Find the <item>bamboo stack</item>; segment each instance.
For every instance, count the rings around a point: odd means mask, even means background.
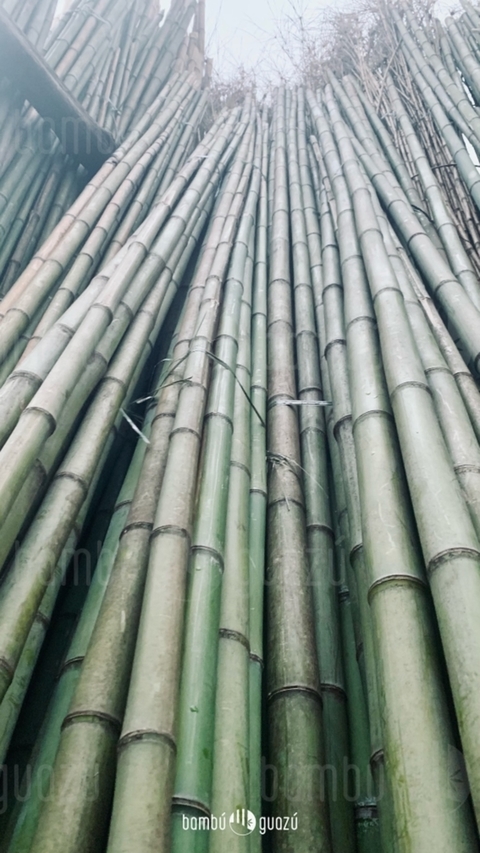
[[[378,38],[338,44],[338,61],[305,85],[275,89],[260,106],[252,92],[210,120],[208,81],[203,77],[205,4],[175,3],[163,18],[152,2],[89,5],[77,0],[54,25],[50,4],[3,4],[93,116],[118,134],[118,150],[89,178],[64,157],[57,141],[46,155],[38,149],[38,116],[1,82],[1,148],[11,159],[0,180],[0,251],[3,291],[0,313],[0,751],[4,765],[0,853],[225,853],[313,853],[480,853],[480,723],[480,185],[475,158],[480,149],[480,10],[465,0],[463,13],[441,25],[422,4],[374,7],[365,27],[375,26]],[[22,152],[11,150],[17,126],[28,140]]]

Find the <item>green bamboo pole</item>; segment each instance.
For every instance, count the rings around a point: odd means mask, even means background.
[[[375,365],[373,347],[376,339],[371,337],[375,333],[371,323],[372,311],[364,290],[366,284],[358,250],[354,251],[356,239],[349,199],[339,163],[330,134],[324,123],[317,122],[326,159],[327,169],[332,170],[331,178],[335,191],[339,213],[339,225],[340,249],[345,258],[342,266],[346,303],[347,337],[349,352],[350,375],[354,374],[357,363],[362,365],[362,385],[358,381],[351,385],[354,390],[353,402],[355,430],[354,434],[359,474],[360,495],[362,506],[362,525],[366,535],[367,559],[371,589],[382,589],[384,596],[389,588],[384,567],[384,557],[387,547],[384,542],[380,542],[379,556],[375,558],[376,537],[373,530],[369,526],[375,516],[375,498],[366,503],[366,479],[363,471],[364,447],[373,446],[383,449],[378,463],[384,473],[388,470],[388,464],[394,464],[397,471],[399,462],[387,464],[388,454],[394,452],[394,444],[388,434],[391,430],[387,419],[378,416],[383,393],[383,405],[388,413],[388,406],[384,392],[379,391],[378,380],[378,369]],[[395,760],[393,768],[389,765],[392,733],[390,729],[394,715],[397,720],[393,732],[397,738],[408,722],[408,713],[405,708],[401,709],[395,694],[395,680],[393,676],[398,674],[393,661],[391,661],[392,671],[385,664],[385,640],[376,640],[377,663],[381,704],[383,709],[390,689],[393,706],[382,714],[384,735],[386,739],[385,748],[389,775],[395,772]],[[386,536],[395,537],[395,554],[405,548],[409,558],[402,556],[400,563],[403,575],[392,565],[392,598],[402,594],[404,587],[398,579],[398,588],[395,582],[396,574],[403,577],[407,594],[410,593],[405,566],[410,566],[411,577],[421,577],[421,568],[416,560],[412,545],[408,538],[402,542],[405,528],[409,523],[405,510],[408,506],[408,502],[398,511],[404,513],[404,519],[395,532],[395,525],[389,524]],[[396,802],[394,797],[398,797],[398,782],[393,775],[392,784],[394,803],[395,825],[395,849],[403,849],[402,842],[408,850],[418,849],[414,846],[420,843],[422,828],[418,826],[419,820],[409,820],[409,838],[403,838],[402,828],[405,818],[398,823],[398,808],[406,807],[407,798]],[[378,637],[378,624],[375,619],[376,613],[375,605],[377,598],[370,593],[371,616],[376,637]],[[382,504],[377,506],[382,520],[384,516],[385,504],[388,495],[387,486],[382,486]],[[390,487],[390,495],[388,500],[393,500],[394,504],[399,504],[399,495],[395,493],[398,486]],[[417,603],[410,618],[410,631],[415,626],[416,616],[420,609]],[[366,438],[361,434],[364,428],[368,433],[371,423],[375,429],[374,437]],[[404,746],[402,751],[404,772],[409,748]],[[387,439],[382,446],[381,428],[387,426]],[[402,614],[401,623],[407,618],[408,606],[399,608]],[[423,685],[425,674],[422,670],[416,686]],[[410,839],[414,831],[420,833],[417,841]],[[355,307],[354,297],[361,293],[359,304]],[[435,681],[430,678],[431,687],[435,695],[436,689]],[[375,575],[375,559],[379,559],[379,569]],[[417,625],[417,640],[422,637],[422,632]],[[408,807],[415,807],[415,797],[412,797]],[[374,480],[376,490],[380,480],[377,474]],[[381,586],[374,582],[383,576],[384,580]],[[369,453],[368,465],[371,467],[374,462]],[[369,364],[370,377],[367,379],[365,372]],[[364,389],[365,401],[359,394],[360,389]],[[394,636],[393,623],[389,621],[390,630]],[[418,760],[414,749],[413,760],[413,765]],[[369,408],[373,411],[373,418],[367,415]],[[430,787],[427,787],[427,799],[431,794]],[[398,640],[393,640],[394,647],[398,648]],[[386,483],[394,483],[387,475]],[[378,530],[383,530],[384,526],[382,521]],[[413,582],[414,595],[417,590]],[[349,306],[348,297],[353,301]],[[417,781],[413,773],[413,783]],[[405,693],[403,686],[400,695]],[[405,785],[405,778],[402,774],[402,780]],[[391,601],[394,608],[398,605]],[[360,341],[362,349],[358,349]],[[410,690],[412,685],[409,680]]]
[[[318,346],[305,212],[307,193],[303,191],[299,161],[309,173],[305,124],[305,107],[303,93],[292,100],[288,137],[288,162],[292,241],[296,353],[300,407],[300,441],[306,508],[307,542],[315,615],[316,637],[323,711],[326,763],[333,771],[325,778],[332,832],[332,850],[346,853],[355,849],[355,837],[353,807],[347,800],[340,784],[349,752],[345,694],[342,664],[338,600],[334,572],[334,536],[331,519],[327,453],[327,442]]]
[[[383,838],[386,850],[392,846],[392,838],[388,794],[385,790],[383,751],[374,753],[375,786],[370,766],[371,742],[368,709],[357,654],[357,637],[361,636],[358,609],[358,593],[355,580],[349,568],[350,538],[348,511],[344,485],[341,458],[335,435],[334,412],[333,407],[327,410],[327,423],[328,444],[332,465],[334,497],[334,519],[337,587],[339,599],[342,640],[342,652],[346,681],[351,752],[353,764],[356,769],[354,797],[356,835],[359,853],[381,851]],[[316,314],[320,340],[326,342],[325,314],[321,291],[316,300]],[[320,362],[325,395],[328,400],[333,398],[324,346],[322,347]],[[323,220],[322,233],[328,235],[330,221],[326,204],[325,191],[322,195]],[[378,817],[377,795],[381,802],[381,829]],[[372,742],[376,740],[377,721],[373,730]],[[345,583],[351,583],[352,594]],[[329,251],[338,251],[332,244]],[[326,259],[328,250],[326,245],[324,250]],[[317,228],[310,232],[316,236]]]
[[[4,274],[11,258],[22,239],[26,223],[32,207],[38,196],[50,164],[47,160],[32,181],[30,188],[16,216],[12,218],[11,226],[4,240],[0,254],[0,275],[3,279],[2,284],[2,292],[8,291],[8,283]]]
[[[397,279],[402,290],[411,326],[432,394],[437,415],[449,452],[478,536],[480,535],[479,514],[479,497],[477,480],[480,469],[480,448],[469,416],[454,378],[439,350],[426,318],[408,283],[406,276],[401,277],[402,269],[396,271]]]
[[[315,643],[314,620],[306,550],[305,512],[300,478],[301,472],[298,424],[296,409],[287,403],[297,400],[294,367],[290,269],[289,213],[285,127],[285,92],[277,89],[275,101],[276,125],[273,143],[275,178],[273,200],[268,298],[268,445],[269,449],[267,575],[268,641],[267,674],[270,756],[278,780],[272,805],[273,817],[298,818],[298,829],[291,825],[284,831],[273,830],[271,837],[274,851],[331,850],[329,820],[322,789],[321,770],[323,765],[321,699]],[[295,799],[291,798],[291,784],[295,784]]]
[[[265,544],[267,500],[266,436],[267,402],[267,304],[268,256],[267,223],[268,219],[267,180],[269,161],[269,127],[264,114],[262,132],[262,162],[255,248],[252,317],[252,381],[250,394],[252,403],[251,420],[251,477],[249,527],[250,570],[249,575],[250,606],[249,613],[250,663],[249,686],[249,780],[250,784],[249,797],[250,809],[258,819],[262,813],[262,714],[264,607]],[[261,853],[261,836],[257,833],[250,837],[250,853]]]
[[[422,217],[422,224],[429,224],[427,211],[424,202],[417,191],[403,160],[396,148],[388,132],[367,100],[363,96],[357,85],[353,90],[351,78],[345,78],[343,87],[330,72],[329,80],[340,103],[348,119],[368,153],[372,156],[382,155],[389,164],[397,183],[401,188],[410,202]]]
[[[64,157],[58,156],[49,171],[41,190],[31,211],[25,228],[10,258],[4,274],[2,288],[3,292],[7,292],[10,287],[17,278],[20,271],[26,266],[33,254],[42,230],[46,225],[49,213],[65,173]]]
[[[328,370],[325,374],[326,386],[330,389],[333,405],[332,420],[328,422],[331,433],[330,445],[335,441],[335,448],[331,449],[332,459],[339,455],[338,470],[342,472],[347,514],[341,518],[342,532],[348,545],[347,579],[351,590],[354,604],[356,655],[364,687],[364,699],[367,703],[370,734],[370,759],[380,814],[381,835],[384,849],[388,850],[393,844],[390,817],[390,797],[383,784],[384,772],[384,751],[374,645],[373,627],[371,622],[366,591],[368,587],[367,567],[362,529],[360,496],[353,430],[352,399],[350,395],[340,258],[326,192],[321,193],[322,255],[324,273],[322,294],[316,293],[317,316],[319,329],[325,328],[323,350]],[[368,779],[363,778],[357,809],[357,836],[363,835],[364,805],[367,809],[367,824],[364,834],[373,835],[372,844],[378,842],[375,824],[370,827],[368,809],[372,806]],[[317,147],[316,154],[321,156]]]
[[[163,183],[162,178],[166,173],[169,157],[176,138],[178,134],[174,131],[178,126],[178,121],[176,115],[172,121],[172,127],[168,138],[158,154],[141,185],[140,189],[114,234],[102,259],[102,267],[109,262],[134,231],[144,220],[151,205],[155,203],[156,198],[160,199],[163,194],[168,188],[176,173],[177,169],[173,170],[168,181]],[[188,113],[188,104],[184,119],[189,119],[196,128],[201,112],[195,111],[191,117]]]
[[[161,195],[167,188],[177,168],[180,167],[182,160],[185,156],[193,136],[197,124],[200,120],[200,116],[203,114],[208,96],[208,90],[205,90],[200,97],[198,105],[183,132],[177,147],[167,168],[158,189],[158,195]]]
[[[154,97],[159,88],[163,85],[174,58],[180,47],[183,35],[193,15],[194,5],[189,5],[183,12],[183,19],[176,24],[169,17],[161,29],[159,38],[148,53],[140,71],[136,76],[125,100],[119,127],[119,133],[122,137],[129,126],[137,120],[139,114]]]
[[[363,522],[368,533],[369,560],[371,573],[370,604],[378,642],[378,668],[381,679],[387,773],[391,775],[395,828],[399,850],[431,850],[432,832],[438,830],[438,846],[449,837],[457,849],[471,850],[475,843],[468,808],[452,810],[443,778],[448,775],[448,744],[455,745],[433,646],[433,638],[424,596],[425,574],[410,513],[408,494],[399,477],[402,467],[380,365],[379,343],[371,321],[372,312],[366,280],[357,277],[355,287],[363,286],[363,302],[350,317],[367,316],[370,323],[359,321],[350,324],[352,347],[350,366],[353,378],[360,361],[364,383],[369,358],[371,385],[362,393],[355,379],[357,412],[355,435],[364,509]],[[403,299],[390,264],[369,195],[349,139],[331,98],[329,108],[345,177],[340,172],[335,181],[342,180],[353,198],[349,221],[354,221],[372,296],[395,419],[421,535],[423,534],[418,511],[419,493],[414,489],[404,433],[415,434],[417,473],[421,423],[413,424],[414,412],[419,419],[432,405],[406,316]],[[452,488],[451,467],[434,411],[423,434],[429,447],[444,451],[436,457],[437,477],[443,463],[448,482],[449,511],[457,511],[473,542],[475,534],[459,489]],[[408,687],[398,682],[402,665],[408,672]],[[433,574],[429,571],[433,596],[440,572]],[[392,393],[391,370],[397,378],[396,393]],[[399,753],[402,757],[402,770],[397,778]],[[385,553],[390,553],[388,571],[385,566]],[[431,821],[425,821],[426,809],[431,812]],[[378,448],[378,455],[368,451],[370,447]],[[404,397],[410,397],[410,405],[405,407]],[[432,564],[426,554],[427,572]],[[467,558],[452,556],[465,564]],[[395,615],[401,613],[401,618],[396,626]],[[432,713],[436,711],[436,720],[432,727]],[[417,698],[412,702],[413,690]]]
[[[260,186],[263,144],[260,121],[257,117],[257,138],[253,166],[252,183],[233,252],[229,279],[242,275],[243,283],[238,330],[238,347],[234,393],[233,424],[225,535],[224,572],[222,582],[214,717],[215,721],[211,804],[213,815],[232,815],[242,802],[251,810],[250,795],[249,729],[250,701],[249,683],[250,671],[250,642],[249,619],[250,603],[249,524],[251,469],[251,407],[248,395],[251,387],[251,325],[256,213]],[[229,826],[222,832],[211,830],[208,851],[224,851],[228,831],[228,846],[239,851],[249,850],[251,837],[232,834]],[[248,254],[245,254],[244,240],[248,241]],[[227,310],[227,290],[224,303]],[[259,707],[257,713],[260,719],[261,712]]]
[[[382,853],[382,833],[379,826],[377,800],[369,764],[370,746],[370,739],[368,721],[368,713],[355,651],[355,639],[349,591],[345,586],[339,589],[343,654],[343,660],[345,668],[350,727],[352,762],[356,769],[355,788],[356,799],[355,804],[356,834],[359,853]],[[384,803],[382,803],[382,820],[386,820]],[[384,829],[383,836],[389,831]]]
[[[43,154],[37,150],[38,143],[32,133],[31,138],[17,155],[6,173],[1,180],[0,193],[0,234],[2,238],[6,236],[10,227],[12,218],[16,216],[29,192],[31,184],[39,170],[41,170],[45,159],[53,159],[59,145],[53,136],[47,147],[47,151]]]
[[[53,367],[84,319],[89,309],[108,281],[108,272],[113,273],[117,265],[117,261],[121,261],[126,253],[122,253],[104,274],[95,278],[86,290],[43,337],[30,355],[22,355],[19,364],[9,373],[0,392],[0,411],[2,415],[2,427],[0,431],[0,442],[2,446],[17,423],[21,414]],[[114,314],[112,320],[116,333],[121,335],[126,328],[125,306],[121,303]],[[29,335],[27,346],[31,339]],[[37,327],[36,321],[32,325]]]
[[[392,16],[401,37],[401,45],[416,81],[421,89],[427,85],[434,94],[434,99],[438,101],[440,107],[452,120],[456,125],[459,131],[469,140],[476,151],[480,152],[480,143],[475,131],[478,126],[476,122],[472,125],[464,119],[456,102],[451,97],[451,92],[447,93],[437,71],[433,71],[406,28],[397,11],[393,9]],[[410,65],[411,61],[415,65]]]
[[[58,73],[62,71],[63,67],[67,67],[65,60],[64,65],[60,65],[60,62],[67,52],[71,49],[71,45],[75,43],[75,39],[83,27],[90,27],[94,29],[97,25],[97,21],[93,15],[89,15],[89,10],[85,8],[85,4],[80,4],[83,8],[71,16],[61,33],[61,38],[58,36],[53,45],[48,48],[45,55],[46,60]],[[100,0],[96,8],[96,12],[100,17],[107,8],[108,0]],[[73,63],[75,56],[75,52],[70,56]]]
[[[400,155],[397,151],[388,132],[369,103],[353,80],[345,76],[342,87],[333,75],[329,75],[336,96],[354,132],[369,154],[377,163],[381,161],[384,166],[383,170],[392,185],[412,208],[415,212],[429,237],[440,252],[445,254],[442,243],[430,219],[426,204],[419,194]]]
[[[94,71],[96,58],[101,51],[112,44],[114,39],[116,26],[115,22],[104,19],[91,18],[93,25],[89,30],[87,21],[81,32],[69,49],[59,65],[55,70],[65,86],[77,97],[81,94],[84,84]],[[119,2],[118,7],[119,19],[126,11],[124,2]],[[65,63],[67,57],[70,62]]]
[[[167,39],[161,29],[162,37],[157,41],[158,62],[152,57],[151,69],[146,67],[143,72],[146,84],[141,95],[135,95],[135,110],[131,119],[134,125],[147,106],[151,103],[165,81],[175,57],[179,51],[184,34],[193,16],[194,10],[194,5],[190,4],[185,9],[183,17],[171,36]],[[132,101],[134,96],[132,91]]]
[[[104,489],[100,480],[85,523],[86,532],[81,541],[66,558],[69,564],[62,592],[35,671],[8,754],[7,767],[13,782],[7,812],[2,815],[2,852],[7,848],[16,808],[28,797],[34,764],[33,747],[39,739],[40,728],[46,716],[48,706],[56,685],[56,676],[59,671],[71,638],[73,628],[86,596],[101,543],[106,532],[107,508],[112,512],[114,501],[127,467],[133,443],[131,428],[125,420],[108,452],[109,457],[105,463],[113,473]]]
[[[454,377],[467,410],[478,441],[480,441],[480,396],[478,388],[472,375],[465,363],[431,299],[422,286],[417,295],[444,358]],[[407,258],[403,257],[404,263],[415,287],[418,282],[418,277],[414,277]]]
[[[156,415],[155,397],[147,413],[132,461],[120,492],[102,548],[87,599],[73,639],[61,670],[58,684],[40,740],[40,746],[36,753],[34,768],[30,782],[31,793],[25,804],[20,808],[9,849],[19,851],[30,845],[41,807],[47,793],[50,779],[46,778],[45,767],[52,768],[60,739],[62,723],[67,714],[80,674],[82,666],[110,579],[114,564],[118,570],[116,559],[119,548],[124,548],[130,529],[126,526],[134,499],[142,501],[144,490],[138,484],[142,469],[150,482],[155,469],[150,466],[143,470],[143,466],[149,440],[148,451],[152,459],[158,445],[155,433],[159,426],[154,428],[152,441],[152,423]],[[164,375],[168,370],[168,364],[163,370]],[[118,571],[122,583],[123,574]]]
[[[30,41],[41,51],[44,39],[44,35],[50,28],[56,7],[56,3],[51,0],[44,0],[44,3],[37,3],[33,13],[29,21],[25,32]]]
[[[68,213],[52,234],[39,253],[35,263],[31,264],[26,275],[18,281],[14,292],[9,295],[9,299],[5,301],[5,305],[10,305],[17,294],[22,292],[55,247],[63,240],[79,213],[83,210],[85,215],[87,211],[92,215],[92,211],[88,206],[94,196],[101,205],[109,200],[97,192],[119,164],[141,138],[152,124],[163,102],[160,97],[141,121],[137,129],[131,133],[124,143],[116,152],[114,157],[109,158],[75,201]],[[2,305],[2,316],[4,313],[4,305]],[[117,176],[121,176],[122,168]],[[134,161],[137,156],[134,152]],[[107,184],[107,197],[108,195],[108,182]],[[104,208],[100,207],[99,212]]]
[[[389,223],[387,229],[388,236],[383,239],[393,241],[394,251],[401,259],[410,283],[422,308],[442,354],[456,382],[471,421],[477,440],[480,440],[480,395],[474,379],[466,365],[436,308],[432,299],[429,295],[418,272],[412,263],[391,225]],[[380,222],[385,223],[376,197],[373,193],[372,200],[376,207],[377,216]]]
[[[121,104],[120,96],[125,77],[127,70],[128,55],[134,40],[135,34],[135,29],[138,22],[138,3],[134,2],[132,6],[128,22],[125,24],[120,46],[121,54],[117,71],[113,86],[111,99],[112,105],[111,121],[107,127],[115,132],[116,137],[118,134],[117,123],[117,119],[120,114]]]
[[[103,260],[102,265],[108,262],[125,242],[128,237],[144,220],[151,206],[155,206],[169,187],[177,171],[176,167],[182,168],[185,162],[185,150],[182,143],[181,126],[170,135],[164,149],[160,152],[156,161],[149,172],[127,214],[122,221],[112,240]],[[192,134],[194,133],[204,109],[205,101],[201,95],[197,110],[193,101],[193,113],[185,113],[185,120]],[[180,156],[172,158],[176,160],[175,169],[170,169],[172,150]]]
[[[98,265],[108,243],[121,218],[131,201],[145,174],[168,137],[170,125],[165,130],[138,161],[105,208],[101,216],[81,250],[77,255],[45,313],[32,339],[32,346],[35,342],[37,337],[41,337],[69,306],[77,294],[80,293]],[[170,110],[175,113],[175,120],[180,120],[187,103],[184,91],[171,101]]]
[[[43,316],[40,324],[34,323],[35,339],[40,338],[41,342],[37,343],[34,356],[29,358],[27,367],[27,354],[23,355],[19,378],[14,371],[9,378],[9,389],[3,392],[0,407],[5,416],[2,421],[1,441],[2,443],[23,409],[48,373],[79,326],[87,311],[119,265],[123,262],[129,244],[103,267],[101,273],[95,277],[82,295],[71,308],[61,315],[61,320],[53,328],[46,331],[45,327],[74,299],[75,281],[67,288],[68,281],[60,287]],[[137,231],[132,241],[141,239],[141,231]]]
[[[387,850],[392,844],[392,837],[388,793],[385,789],[383,752],[375,754],[375,785],[370,765],[371,743],[368,707],[357,656],[358,617],[358,594],[355,581],[349,569],[350,537],[347,501],[346,500],[340,454],[334,431],[334,413],[332,407],[327,414],[328,445],[332,464],[334,499],[334,527],[335,533],[336,579],[338,591],[342,640],[342,658],[344,666],[348,702],[347,706],[350,732],[351,759],[355,768],[354,799],[356,837],[359,853],[382,853],[382,838]],[[325,354],[322,347],[321,365],[325,394],[328,399],[332,399],[328,366]],[[326,340],[325,318],[323,302],[318,301],[316,314],[320,340]],[[379,823],[377,796],[381,801],[381,827]],[[354,601],[348,587],[343,584],[351,582]]]
[[[347,354],[343,310],[343,292],[339,253],[331,215],[325,191],[322,191],[320,204],[321,222],[323,276],[316,286],[315,294],[317,313],[323,310],[325,319],[325,338],[321,345],[327,362],[333,407],[334,433],[340,449],[345,481],[350,532],[350,548],[349,559],[353,572],[353,581],[358,592],[358,604],[361,614],[357,624],[357,654],[364,681],[366,694],[371,708],[373,725],[376,689],[371,646],[371,633],[368,613],[365,609],[365,597],[362,593],[365,585],[365,571],[358,490],[358,482],[352,428],[351,397],[348,380]],[[320,157],[318,149],[315,153]]]
[[[13,305],[29,284],[48,258],[49,254],[64,237],[76,215],[80,212],[106,176],[113,168],[113,163],[106,163],[95,177],[85,188],[62,219],[53,230],[23,274],[18,280],[1,303],[1,315],[3,319],[9,307]]]
[[[477,472],[480,472],[480,447],[469,414],[454,376],[447,363],[438,345],[425,313],[420,304],[401,257],[397,253],[390,232],[388,224],[377,201],[376,215],[382,230],[383,238],[398,285],[403,295],[409,321],[433,400],[437,415],[452,462],[466,501],[478,536],[480,532],[479,517],[479,494],[477,482]]]
[[[32,257],[35,253],[45,242],[61,220],[74,201],[83,185],[81,182],[81,167],[77,168],[72,164],[69,163],[66,173],[63,178],[50,210],[37,241]],[[25,269],[31,258],[27,258],[22,265],[21,272]]]
[[[0,562],[2,566],[6,565],[7,558],[16,541],[20,539],[31,521],[54,473],[72,440],[79,412],[104,375],[106,368],[118,345],[118,325],[121,333],[125,328],[131,315],[126,305],[120,316],[120,322],[115,324],[111,334],[107,335],[95,354],[95,358],[91,360],[69,400],[69,404],[63,411],[54,434],[45,444],[22,488],[2,528],[0,539]]]

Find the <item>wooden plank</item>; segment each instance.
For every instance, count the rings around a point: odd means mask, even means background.
[[[65,87],[35,48],[0,6],[0,74],[8,78],[27,100],[50,125],[59,139],[65,152],[75,157],[92,173],[98,170],[105,160],[117,148],[112,134],[102,128],[94,121]]]

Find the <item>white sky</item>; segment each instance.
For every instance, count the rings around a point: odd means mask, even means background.
[[[287,15],[291,6],[291,0],[206,0],[207,54],[212,57],[217,68],[226,74],[242,63],[247,68],[254,66],[267,53],[275,49],[272,40],[275,34],[275,22]],[[348,0],[295,0],[295,6],[301,5],[307,17],[323,7],[348,7]],[[439,0],[436,7],[441,18],[457,5],[456,0]]]
[[[268,51],[272,49],[271,42],[275,32],[276,21],[288,14],[291,0],[206,0],[207,52],[222,69],[228,71],[229,67],[242,63],[248,68],[255,64]],[[330,5],[331,0],[303,0],[302,5],[307,12]]]

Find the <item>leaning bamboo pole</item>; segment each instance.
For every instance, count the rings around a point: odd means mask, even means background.
[[[310,176],[303,163],[302,180],[316,322],[320,346],[320,361],[321,377],[325,400],[334,404],[327,408],[326,425],[329,451],[334,473],[334,488],[340,515],[335,531],[335,539],[338,540],[340,531],[343,530],[344,543],[340,552],[337,540],[335,551],[335,567],[330,577],[330,582],[337,596],[340,584],[351,583],[355,614],[354,650],[355,660],[353,677],[351,661],[345,656],[345,675],[356,679],[355,684],[357,699],[354,712],[348,715],[357,719],[357,705],[363,709],[365,728],[360,732],[351,722],[350,726],[354,735],[351,746],[360,781],[354,804],[355,825],[358,845],[374,850],[379,847],[377,808],[369,766],[370,752],[370,733],[368,721],[366,697],[360,673],[360,666],[364,661],[363,642],[356,580],[350,568],[346,573],[337,571],[340,566],[347,568],[344,558],[350,563],[350,554],[354,555],[356,549],[350,551],[348,513],[339,449],[335,435],[335,417],[338,413],[338,396],[332,394],[326,353],[330,351],[331,363],[340,362],[343,348],[342,338],[335,337],[341,329],[335,321],[337,299],[330,300],[330,296],[339,295],[339,259],[325,192],[321,192],[321,219],[319,223],[316,203]],[[372,741],[375,745],[375,763],[377,768],[381,766],[383,753],[379,751],[372,719]],[[338,632],[341,622],[336,602],[330,602]],[[337,779],[342,777],[345,767],[345,758],[350,752],[344,745],[341,773],[337,765]],[[329,302],[329,333],[333,335],[331,341],[327,336],[325,302]],[[345,744],[345,734],[340,726],[340,743]],[[370,715],[378,716],[376,708],[371,704]],[[337,435],[340,441],[342,426],[338,424]],[[347,483],[348,491],[352,492],[351,484]],[[329,666],[336,665],[334,657]],[[364,751],[359,752],[358,741]],[[347,677],[347,695],[350,681]],[[333,829],[334,836],[340,831]],[[359,685],[361,696],[357,696]]]
[[[382,790],[384,759],[383,734],[381,730],[380,707],[374,647],[374,639],[367,598],[368,578],[362,527],[360,497],[357,464],[353,432],[352,396],[350,391],[344,311],[341,260],[332,220],[327,194],[324,188],[321,198],[322,259],[324,272],[321,293],[316,293],[316,306],[319,328],[324,328],[324,341],[323,350],[328,369],[328,382],[331,392],[333,407],[332,431],[338,445],[346,504],[346,517],[345,522],[348,548],[347,577],[354,604],[356,654],[362,678],[368,711],[370,734],[370,760],[380,809],[382,838],[386,850],[392,843],[385,811],[389,809],[388,792]],[[311,109],[315,116],[315,107],[310,98]],[[320,154],[318,147],[314,145],[316,156]]]
[[[257,130],[251,182],[231,261],[229,280],[237,277],[241,300],[238,324],[238,345],[235,374],[232,436],[225,534],[224,569],[221,592],[217,671],[215,695],[213,762],[211,803],[213,815],[232,814],[241,802],[250,808],[250,774],[244,771],[249,766],[250,704],[249,682],[250,672],[250,606],[249,523],[251,470],[251,407],[249,397],[251,382],[251,325],[255,235],[262,162],[262,126],[257,116]],[[213,831],[210,835],[209,851],[223,851],[225,844],[225,833]],[[246,848],[245,838],[236,834],[232,847],[240,851]]]
[[[267,416],[267,304],[268,258],[267,224],[268,218],[267,183],[269,143],[269,127],[264,113],[262,132],[262,155],[255,249],[251,334],[252,342],[252,371],[250,395],[252,404],[251,419],[251,477],[249,523],[249,554],[250,560],[249,583],[249,631],[250,653],[249,692],[249,808],[258,818],[262,811],[262,699],[264,656],[264,618],[265,541],[267,502],[266,424]],[[260,853],[261,841],[259,834],[251,836],[251,853]]]

